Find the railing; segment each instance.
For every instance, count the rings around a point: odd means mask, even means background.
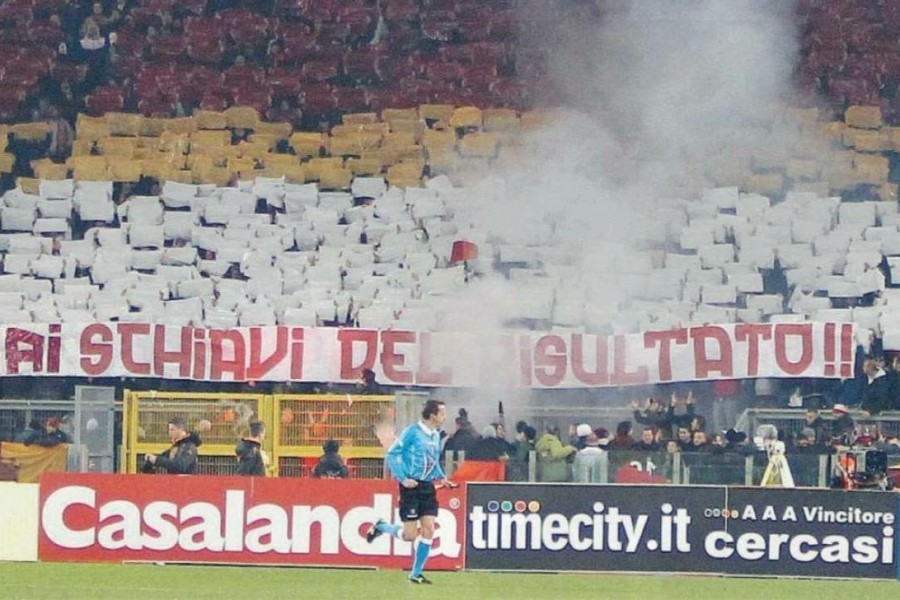
[[[587,469],[576,470],[571,463],[564,463],[567,481],[585,483],[636,483],[753,486],[761,485],[770,460],[765,452],[755,452],[748,454],[733,452],[653,452],[616,450],[600,454]],[[813,453],[795,453],[785,456],[796,487],[829,487],[833,469],[832,455]],[[531,450],[526,468],[520,472],[527,473],[527,479],[507,479],[534,482],[542,481],[542,461],[538,460],[536,453]],[[445,472],[451,478],[465,460],[464,453],[445,452]],[[508,462],[507,473],[516,472]]]

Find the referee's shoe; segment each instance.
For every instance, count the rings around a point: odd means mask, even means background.
[[[378,527],[386,522],[382,519],[378,519],[375,523],[370,526],[366,533],[366,542],[371,543],[378,537],[383,533]]]
[[[424,575],[420,574],[421,575],[411,576],[409,578],[410,583],[417,584],[422,584],[431,585],[433,582],[425,577]]]

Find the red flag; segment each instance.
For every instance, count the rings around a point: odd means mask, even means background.
[[[478,246],[472,242],[461,240],[453,242],[450,264],[455,264],[466,261],[473,260],[478,258]]]

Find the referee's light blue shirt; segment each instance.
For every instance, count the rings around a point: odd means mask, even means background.
[[[440,452],[441,442],[439,429],[431,430],[423,421],[406,428],[387,451],[388,466],[394,478],[400,481],[411,479],[421,481],[445,480],[445,475],[440,465]]]

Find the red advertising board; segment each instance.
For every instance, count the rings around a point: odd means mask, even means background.
[[[405,569],[411,566],[412,544],[383,535],[370,544],[365,541],[365,531],[371,523],[380,518],[390,521],[397,520],[397,488],[392,481],[364,480],[267,479],[259,478],[45,473],[40,482],[39,558],[46,561],[148,561],[356,566]],[[465,539],[465,506],[463,489],[438,491],[441,507],[428,570],[451,570],[463,568]]]

